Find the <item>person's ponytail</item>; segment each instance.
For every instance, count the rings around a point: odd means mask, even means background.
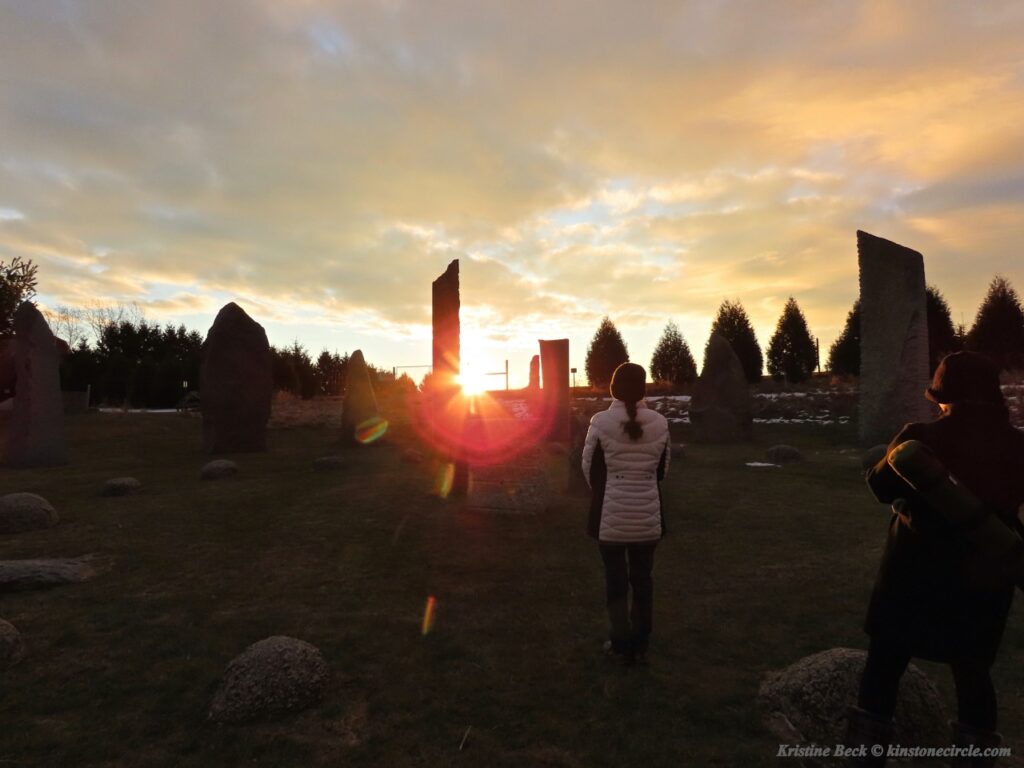
[[[624,363],[617,367],[613,374],[610,386],[610,392],[613,398],[624,402],[629,417],[628,421],[623,422],[623,429],[632,441],[638,440],[643,434],[643,429],[637,418],[637,403],[645,396],[646,371],[639,365],[632,363]]]

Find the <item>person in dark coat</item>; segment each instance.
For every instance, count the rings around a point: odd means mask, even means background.
[[[856,706],[849,714],[847,744],[888,744],[900,679],[911,658],[950,664],[956,685],[959,721],[952,724],[956,745],[998,746],[996,695],[989,672],[998,652],[1015,586],[995,572],[988,558],[969,543],[964,533],[945,521],[921,499],[884,459],[866,473],[867,483],[878,500],[894,506],[887,540],[864,626],[871,639]],[[948,356],[940,363],[926,397],[940,405],[941,415],[935,422],[907,424],[889,445],[889,450],[908,440],[917,440],[929,447],[955,479],[981,499],[1004,524],[1024,536],[1018,513],[1024,498],[1024,434],[1013,427],[999,384],[998,368],[978,353],[960,352]],[[994,758],[967,758],[957,766],[993,766]],[[868,758],[864,765],[884,765],[886,758]]]

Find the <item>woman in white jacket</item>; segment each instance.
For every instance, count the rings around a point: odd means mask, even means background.
[[[665,530],[659,483],[667,472],[670,456],[670,439],[667,420],[644,403],[646,372],[641,366],[625,362],[614,371],[610,387],[613,402],[607,410],[595,414],[590,423],[582,456],[582,470],[592,489],[592,495],[588,533],[597,539],[605,570],[607,604],[610,623],[609,641],[605,645],[606,650],[629,663],[645,655],[652,627],[653,581],[652,577],[654,550]],[[632,608],[629,604],[630,586],[632,590]]]

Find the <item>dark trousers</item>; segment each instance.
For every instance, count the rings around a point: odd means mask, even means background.
[[[886,719],[891,719],[895,711],[900,680],[912,656],[894,644],[872,638],[859,692],[858,707]],[[951,662],[958,702],[958,718],[961,723],[985,731],[995,731],[997,726],[997,702],[989,667],[981,663],[966,660]]]
[[[621,544],[599,543],[599,549],[604,563],[606,587],[606,598],[610,623],[609,637],[613,650],[619,653],[645,653],[652,628],[653,596],[653,583],[652,572],[656,542],[643,544]],[[632,586],[632,607],[629,606],[629,594]]]

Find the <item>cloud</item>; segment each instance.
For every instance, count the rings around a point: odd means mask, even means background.
[[[1017,3],[780,3],[763,8],[740,2],[568,3],[242,2],[71,3],[43,1],[0,8],[0,259],[19,254],[39,262],[42,294],[62,303],[136,299],[162,318],[203,315],[227,298],[242,297],[296,331],[329,327],[364,338],[421,339],[429,318],[429,283],[453,257],[463,259],[463,302],[475,331],[506,344],[561,332],[582,348],[605,312],[645,335],[671,317],[708,318],[723,298],[742,298],[765,342],[788,295],[796,296],[825,344],[839,330],[857,289],[854,230],[867,229],[923,251],[929,271],[955,308],[971,315],[993,271],[1023,282],[1018,251],[1024,152],[1024,71],[1019,55],[1024,16]]]

